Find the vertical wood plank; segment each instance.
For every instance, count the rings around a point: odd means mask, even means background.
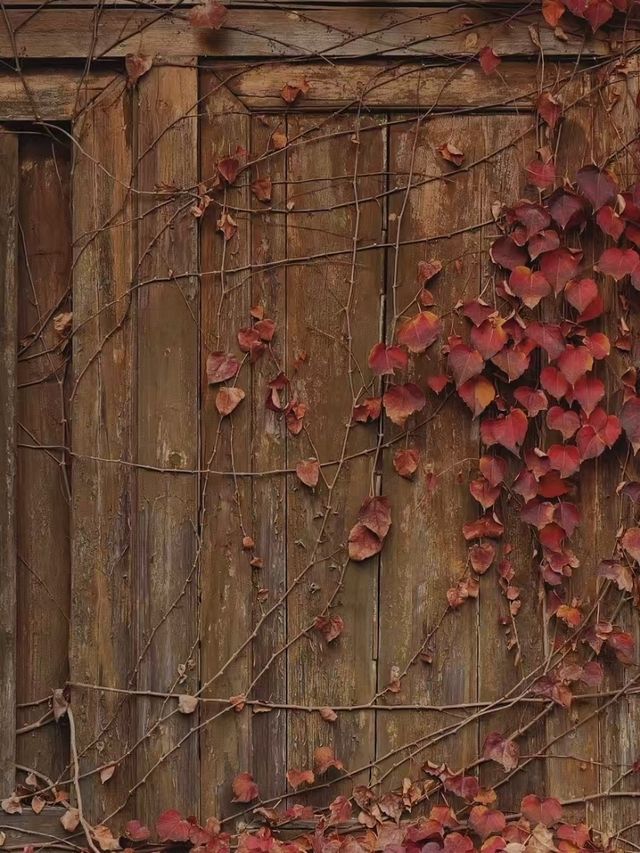
[[[505,695],[544,660],[544,628],[543,611],[539,597],[540,575],[538,564],[533,558],[533,540],[529,527],[520,519],[514,496],[504,495],[498,510],[506,529],[502,556],[511,545],[509,557],[515,573],[513,584],[521,589],[521,610],[510,622],[509,603],[499,585],[498,559],[480,582],[478,652],[479,701],[495,701]],[[532,124],[531,115],[482,116],[486,153],[497,152],[484,170],[480,201],[484,220],[489,217],[492,204],[497,201],[510,206],[525,195],[525,166],[534,155],[535,133],[526,133]],[[519,811],[521,798],[527,793],[543,791],[545,778],[543,761],[533,761],[499,789],[499,805],[503,810]],[[480,721],[478,742],[481,748],[487,733],[498,731],[507,737],[532,720],[541,708],[518,706]],[[495,297],[491,286],[502,278],[490,261],[488,250],[491,240],[499,232],[494,228],[484,228],[483,255],[479,260],[483,286],[490,285],[483,296],[490,304]],[[545,722],[541,721],[516,741],[523,755],[535,754],[545,743]],[[504,778],[505,772],[494,761],[482,767],[481,778],[484,785],[492,785]],[[513,463],[514,457],[506,451],[502,455],[509,465],[513,476],[521,467],[521,462]],[[518,643],[510,651],[507,642],[516,638]],[[507,619],[508,633],[500,622]],[[496,455],[496,447],[487,452]]]
[[[252,465],[256,470],[275,471],[286,468],[286,428],[284,419],[265,407],[266,385],[273,378],[276,363],[283,364],[286,356],[287,312],[286,288],[287,270],[285,266],[255,271],[252,280],[252,304],[264,306],[266,316],[275,320],[277,329],[271,353],[267,352],[253,366],[252,401]],[[252,534],[256,542],[256,552],[264,562],[258,578],[261,587],[270,591],[266,602],[254,595],[254,626],[273,602],[282,596],[286,588],[286,477],[277,475],[252,480]],[[285,790],[287,763],[287,716],[285,710],[279,709],[266,714],[255,715],[252,722],[252,751],[254,776],[263,798],[278,796]],[[286,607],[280,607],[266,619],[253,651],[253,676],[258,679],[254,698],[283,703],[287,701],[287,655],[278,653],[286,643]],[[263,264],[286,257],[286,215],[279,212],[264,213],[265,205],[251,196],[254,213],[251,227],[252,263]],[[254,177],[270,177],[272,184],[272,207],[279,211],[286,210],[286,157],[284,153],[258,166]],[[281,117],[267,118],[252,118],[251,133],[251,149],[255,157],[268,150],[270,137],[283,123]]]
[[[638,57],[630,59],[629,77],[621,75],[610,83],[605,93],[595,93],[591,126],[592,157],[584,161],[607,166],[624,190],[635,184],[640,176],[637,156],[632,150],[637,135]],[[595,540],[588,543],[584,553],[597,556],[595,561],[584,558],[583,565],[593,572],[601,560],[611,558],[619,528],[637,525],[637,506],[623,495],[616,497],[616,488],[623,477],[621,453],[606,453],[592,463],[593,492],[589,495],[591,510],[582,512],[589,520],[584,526]],[[629,696],[622,696],[602,712],[599,722],[599,751],[602,763],[599,769],[599,790],[637,791],[637,774],[627,772],[636,760],[640,738],[640,715],[636,698]],[[601,800],[597,816],[600,827],[613,836],[623,828],[638,823],[638,806],[636,798],[612,797]],[[613,347],[605,370],[598,371],[607,391],[602,406],[609,412],[618,412],[622,402],[620,377],[630,368],[636,366],[634,353],[624,354]],[[613,343],[617,340],[619,318],[624,315],[618,298],[621,293],[630,297],[632,306],[635,292],[628,284],[611,286],[611,281],[600,276],[605,308],[602,318],[589,326],[605,332]],[[637,674],[633,667],[624,667],[609,655],[602,690],[620,690]],[[634,637],[636,651],[640,646],[640,613],[632,601],[628,598],[614,621]],[[640,468],[636,455],[626,460],[624,479],[639,480]],[[612,614],[623,595],[613,584],[604,614]],[[596,230],[594,260],[612,243]],[[638,311],[633,307],[627,316],[635,339],[638,334]],[[622,836],[631,844],[640,843],[640,826]]]
[[[444,704],[474,702],[477,697],[477,603],[471,598],[439,624],[447,605],[447,590],[464,577],[468,550],[462,534],[463,523],[477,518],[478,512],[464,484],[479,453],[478,422],[471,423],[467,407],[454,395],[434,419],[385,453],[382,489],[395,509],[397,521],[391,530],[381,558],[379,690],[390,684],[392,666],[405,673],[400,692],[382,697],[387,704]],[[391,195],[389,241],[394,244],[400,227],[400,241],[424,237],[424,242],[400,246],[397,268],[393,249],[389,263],[387,337],[393,341],[393,321],[416,314],[417,266],[420,260],[440,259],[444,267],[432,288],[438,314],[446,317],[443,336],[464,333],[464,322],[451,311],[458,301],[476,297],[480,283],[479,254],[483,248],[480,229],[438,240],[432,238],[485,219],[481,195],[489,165],[480,165],[456,175],[437,154],[438,145],[449,142],[463,150],[467,162],[474,163],[486,154],[482,116],[462,117],[439,117],[419,126],[413,117],[390,129],[389,151],[391,180],[403,190]],[[424,761],[445,762],[457,769],[476,757],[478,730],[476,722],[463,727],[456,735],[425,750],[423,740],[453,720],[436,712],[404,712],[378,714],[378,756],[395,749],[399,751],[380,766],[386,774],[393,764],[416,753],[385,780],[398,784],[407,775],[415,777]],[[424,387],[427,376],[444,372],[439,353],[440,343],[410,366],[406,380]],[[407,445],[419,450],[422,462],[412,482],[398,476],[391,465],[394,451]],[[425,418],[439,403],[429,391],[427,407],[407,425]],[[420,650],[433,651],[433,663],[427,666],[417,657]],[[402,429],[385,423],[385,440],[395,437]],[[421,183],[406,196],[404,188],[410,180]],[[444,175],[446,180],[423,180],[423,176]],[[420,752],[410,745],[418,739],[423,739]],[[430,489],[429,478],[436,474],[435,490]],[[458,258],[463,266],[458,271],[453,264]]]
[[[135,577],[133,569],[132,512],[134,473],[131,467],[94,461],[91,457],[132,462],[133,398],[133,322],[131,294],[133,253],[132,192],[132,96],[107,90],[73,126],[79,148],[73,172],[73,231],[76,256],[73,276],[75,393],[73,401],[72,558],[72,618],[70,644],[71,681],[127,688],[135,661]],[[135,701],[120,695],[79,689],[72,693],[79,752],[83,771],[117,760],[135,740]],[[83,782],[84,815],[91,821],[98,821],[120,804],[135,781],[135,761],[122,761],[108,784],[101,784],[95,773]],[[118,817],[121,822],[132,815],[126,811]]]
[[[201,263],[203,272],[201,298],[201,385],[202,465],[226,472],[250,470],[252,388],[250,364],[244,363],[235,383],[248,394],[230,418],[221,418],[214,405],[219,386],[207,387],[206,362],[209,353],[221,350],[239,355],[237,331],[250,324],[251,286],[246,271],[235,274],[226,272],[228,268],[249,266],[251,262],[250,218],[241,212],[250,206],[246,176],[240,175],[236,185],[223,191],[221,204],[209,207],[201,227]],[[251,479],[224,476],[207,478],[203,485],[201,601],[201,683],[207,686],[202,695],[228,697],[245,693],[251,680],[251,644],[244,646],[251,631],[252,601],[255,593],[250,562],[253,554],[242,550],[243,533],[254,536],[249,528],[251,513]],[[251,712],[228,712],[216,717],[221,708],[209,704],[202,713],[215,718],[203,728],[200,743],[202,767],[202,814],[224,816],[238,807],[232,805],[231,782],[237,773],[251,770]],[[250,148],[250,123],[245,109],[211,72],[202,71],[201,90],[205,114],[201,126],[201,172],[204,179],[214,177],[218,160],[234,154],[238,146]],[[227,209],[238,224],[238,233],[226,243],[215,222]],[[243,650],[229,666],[228,661],[244,644]],[[255,588],[263,584],[256,569]],[[209,274],[216,269],[223,274]]]
[[[138,291],[137,354],[137,458],[144,465],[187,470],[198,468],[198,271],[197,227],[189,209],[193,200],[188,193],[198,182],[197,97],[197,70],[192,67],[157,67],[140,79],[137,110],[139,217],[138,244],[140,281],[158,278],[154,283],[143,284]],[[137,488],[137,590],[139,648],[149,647],[139,666],[138,686],[143,689],[195,692],[198,681],[197,559],[196,554],[198,483],[196,476],[139,470]],[[192,736],[165,758],[194,725],[194,716],[174,715],[156,728],[143,746],[136,777],[153,771],[139,793],[137,814],[147,821],[169,807],[196,814],[199,810],[198,737]],[[171,709],[147,700],[138,704],[140,735]]]
[[[68,647],[70,586],[69,483],[68,470],[60,450],[30,449],[22,445],[66,447],[68,440],[65,376],[70,356],[69,348],[54,327],[53,316],[70,309],[69,290],[71,272],[70,149],[47,136],[27,135],[21,140],[19,217],[20,229],[19,287],[18,440],[18,535],[17,694],[19,703],[40,699],[65,684],[68,677]],[[17,761],[55,778],[67,765],[68,749],[65,722],[41,728],[18,738]],[[18,715],[20,726],[34,719],[33,707]]]
[[[2,321],[0,328],[0,398],[3,402],[0,408],[0,610],[2,617],[0,629],[0,727],[3,733],[0,743],[0,792],[5,796],[13,790],[15,785],[16,671],[16,406],[17,386],[16,373],[18,310],[17,283],[17,232],[18,179],[19,175],[17,137],[8,132],[0,132],[0,196],[3,200],[0,216],[0,314]]]
[[[344,545],[363,500],[372,495],[372,454],[324,468],[318,485],[313,491],[289,474],[287,500],[287,569],[290,592],[287,615],[289,651],[288,668],[289,702],[294,704],[347,705],[372,701],[376,687],[378,563],[375,558],[363,564],[348,563]],[[314,457],[327,464],[372,446],[370,430],[360,427],[349,428],[354,400],[371,380],[366,357],[379,338],[381,288],[384,278],[384,253],[372,253],[292,264],[287,274],[287,373],[291,382],[289,393],[308,406],[303,433],[288,440],[288,468],[293,468],[304,458]],[[288,159],[288,195],[287,248],[291,259],[383,241],[383,205],[376,199],[384,189],[386,163],[385,132],[371,119],[347,116],[323,120],[321,138],[292,146]],[[314,748],[329,745],[350,772],[368,765],[375,753],[375,719],[369,712],[342,713],[334,724],[323,720],[319,714],[290,714],[288,766],[300,769],[312,767]],[[324,612],[344,619],[344,632],[329,644],[318,631],[308,631],[316,616]],[[317,125],[316,117],[295,115],[288,120],[288,136],[293,141]],[[344,786],[368,782],[368,769]]]

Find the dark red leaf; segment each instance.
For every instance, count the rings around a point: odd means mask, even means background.
[[[481,436],[484,443],[488,446],[499,444],[517,455],[526,435],[528,424],[527,416],[520,409],[515,409],[503,417],[492,420],[486,420],[481,423]]]
[[[501,63],[501,59],[490,46],[486,46],[479,52],[479,62],[485,74],[489,75],[493,73]]]
[[[218,384],[234,377],[238,372],[240,365],[236,358],[233,355],[221,352],[215,352],[208,354],[206,364],[207,380],[210,385]]]
[[[519,247],[509,236],[501,236],[492,243],[490,250],[490,255],[493,262],[498,265],[506,269],[511,270],[518,266],[526,264],[528,260],[528,255],[525,249]]]
[[[557,470],[561,478],[563,479],[572,475],[579,469],[581,460],[581,455],[577,447],[572,445],[553,445],[548,449],[547,453],[553,469]]]
[[[191,829],[191,823],[182,817],[177,810],[171,809],[162,813],[158,818],[156,822],[156,832],[160,841],[185,842],[189,840]]]
[[[408,356],[406,351],[402,347],[393,345],[388,346],[384,343],[378,343],[371,349],[368,359],[368,365],[374,374],[379,376],[388,374],[393,375],[396,369],[405,369],[408,364]]]
[[[412,353],[422,353],[437,340],[442,330],[442,323],[436,315],[427,311],[422,311],[399,327],[397,338],[400,345],[405,345]]]
[[[481,372],[484,366],[484,360],[478,351],[467,346],[461,343],[453,346],[448,355],[448,367],[454,378],[456,386],[458,387]]]
[[[502,765],[506,773],[517,768],[519,756],[519,748],[516,742],[498,732],[491,732],[486,737],[483,745],[482,754],[484,758],[489,758]],[[504,814],[502,816],[503,825],[495,832],[501,832],[505,825]],[[493,829],[492,832],[486,834],[494,834]],[[498,811],[496,814],[502,814]]]
[[[496,391],[491,381],[484,376],[480,375],[472,378],[462,384],[458,389],[458,394],[472,412],[474,418],[481,414],[496,397]]]
[[[612,175],[607,170],[601,169],[594,165],[590,165],[579,170],[576,175],[576,184],[579,191],[591,204],[596,211],[605,205],[614,203],[618,193],[618,186]]]
[[[408,383],[401,385],[391,385],[383,395],[383,405],[386,413],[392,422],[400,426],[404,425],[408,417],[417,412],[422,410],[426,404],[426,398],[424,393],[418,386],[413,383]]]

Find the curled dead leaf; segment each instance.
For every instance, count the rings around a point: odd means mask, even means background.
[[[65,811],[60,819],[60,823],[67,832],[74,832],[80,824],[80,815],[78,809],[71,807]]]
[[[283,87],[280,94],[283,100],[288,104],[292,104],[297,100],[299,96],[306,94],[310,90],[311,86],[307,80],[303,79],[297,82],[287,82]]]
[[[223,24],[227,16],[227,7],[216,0],[208,0],[204,4],[196,6],[189,11],[188,18],[191,25],[195,28],[206,28],[215,30],[219,30]]]
[[[319,713],[323,720],[330,722],[335,722],[337,719],[337,714],[330,706],[324,706],[319,709]]]
[[[99,774],[101,783],[104,784],[108,781],[113,777],[117,767],[116,763],[112,763],[102,767]]]
[[[216,410],[224,417],[230,415],[245,398],[245,393],[240,387],[229,387],[225,386],[218,390],[215,401]]]
[[[178,697],[178,710],[183,714],[188,715],[194,712],[198,706],[199,701],[197,697],[187,694],[183,694]]]
[[[125,68],[127,75],[127,87],[130,88],[134,87],[140,78],[146,74],[151,68],[153,64],[153,59],[151,56],[134,54],[127,54],[125,57]]]
[[[302,460],[296,464],[296,474],[298,478],[302,483],[310,488],[315,488],[318,484],[320,472],[320,465],[317,459],[311,457],[310,459]]]

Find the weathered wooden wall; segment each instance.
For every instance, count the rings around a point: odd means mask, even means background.
[[[0,78],[0,118],[26,119],[34,101],[48,117],[70,121],[61,132],[34,127],[0,135],[2,329],[0,523],[3,567],[2,608],[0,721],[29,729],[0,743],[0,779],[5,787],[33,769],[68,786],[70,753],[67,722],[29,726],[46,714],[50,692],[70,682],[85,805],[91,818],[152,818],[169,806],[202,816],[235,814],[230,782],[238,771],[252,771],[265,800],[286,793],[286,769],[310,767],[315,746],[331,744],[353,777],[339,788],[380,779],[396,784],[428,760],[462,766],[473,761],[488,729],[517,730],[538,711],[510,708],[443,741],[435,732],[511,690],[543,657],[546,626],[538,597],[538,574],[526,531],[512,536],[518,579],[527,599],[519,620],[523,655],[516,668],[497,624],[504,601],[490,582],[435,635],[432,666],[417,657],[446,609],[446,591],[464,567],[467,551],[459,529],[476,512],[462,481],[480,448],[477,427],[457,402],[409,436],[427,464],[410,483],[394,474],[391,461],[398,429],[348,425],[359,388],[375,387],[366,356],[414,299],[417,260],[440,257],[445,269],[437,285],[440,314],[450,316],[458,300],[480,292],[486,276],[492,202],[516,200],[524,191],[523,166],[540,143],[530,99],[541,85],[572,77],[565,89],[569,109],[557,152],[559,163],[599,161],[635,135],[635,83],[620,82],[609,112],[573,63],[546,66],[543,80],[533,62],[505,61],[498,77],[484,78],[476,68],[405,66],[400,76],[378,59],[347,66],[308,61],[295,72],[313,83],[308,99],[286,111],[277,92],[292,71],[285,65],[250,66],[227,59],[235,53],[261,54],[287,18],[284,10],[265,35],[236,32],[218,64],[196,68],[197,37],[170,18],[146,40],[180,55],[179,67],[156,65],[131,92],[112,68],[89,74],[79,95],[76,73],[57,69],[55,92],[30,68],[30,97],[10,78]],[[632,763],[640,718],[631,695],[623,707],[573,730],[595,701],[536,724],[522,737],[521,752],[534,758],[505,788],[503,806],[514,809],[525,791],[551,792],[568,799],[595,793],[612,781],[612,765]],[[209,353],[237,349],[236,334],[257,304],[277,323],[273,347],[255,364],[245,358],[236,382],[248,395],[231,419],[219,418],[205,375]],[[217,227],[219,199],[197,220],[191,212],[197,185],[240,145],[274,183],[271,206],[258,203],[244,178],[224,192],[239,233],[225,244]],[[373,487],[391,498],[395,520],[380,559],[349,564],[343,546],[359,506]],[[583,512],[595,519],[582,544],[584,563],[610,547],[620,520],[597,502],[613,493],[617,461],[598,461],[581,493]],[[306,429],[293,437],[280,416],[264,407],[267,385],[282,369],[290,379],[289,395],[307,403]],[[56,25],[52,9],[25,25],[32,57],[73,57],[77,48]],[[302,22],[289,41],[343,55],[358,52],[352,38],[336,49],[325,23],[350,16],[367,32],[356,10],[327,9],[314,30]],[[329,646],[311,626],[328,606],[344,617],[345,632]],[[633,808],[624,800],[589,812],[602,828],[633,822]],[[295,463],[310,456],[323,462],[320,486],[312,494],[295,478]],[[463,147],[469,167],[453,173],[433,152],[445,140]],[[405,57],[407,23],[398,23],[374,49]],[[229,710],[228,698],[242,694],[273,706],[268,713]],[[531,53],[522,29],[499,37],[504,54]],[[443,20],[438,50],[456,53],[461,37]],[[179,715],[175,695],[201,691],[195,714]],[[56,332],[54,316],[73,310],[73,342]],[[401,693],[381,696],[395,667],[407,672]],[[111,10],[101,40],[120,30],[126,10]],[[630,155],[616,163],[627,184],[637,177]],[[340,708],[335,724],[321,719],[318,706]],[[554,760],[535,754],[555,734]],[[116,771],[104,785],[95,769],[115,763]],[[288,136],[286,151],[273,150],[272,133]],[[440,371],[437,357],[415,381]],[[255,551],[243,550],[243,536],[255,540]],[[628,677],[619,668],[610,687]],[[126,39],[110,55],[128,52]],[[12,449],[17,443],[17,486]],[[553,42],[556,56],[570,50]]]

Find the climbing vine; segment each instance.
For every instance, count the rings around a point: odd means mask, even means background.
[[[193,186],[156,185],[148,194],[177,209],[141,253],[145,256],[181,221],[213,241],[218,270],[169,269],[166,277],[143,276],[141,259],[128,286],[122,315],[77,372],[62,409],[63,439],[60,445],[40,445],[32,435],[23,447],[59,455],[62,470],[85,460],[153,473],[196,476],[201,499],[192,532],[196,544],[184,585],[142,639],[125,687],[72,679],[46,699],[45,715],[17,730],[22,736],[46,725],[69,726],[69,762],[58,778],[19,764],[20,784],[0,805],[8,816],[58,808],[66,845],[100,851],[149,851],[186,845],[194,852],[439,853],[573,853],[617,848],[637,823],[618,828],[616,838],[584,817],[584,807],[609,797],[639,798],[640,792],[618,788],[640,773],[638,761],[618,767],[606,790],[564,799],[533,790],[508,809],[499,800],[515,775],[533,762],[551,757],[552,747],[639,690],[637,637],[626,616],[640,607],[640,527],[635,522],[640,486],[634,460],[640,446],[640,394],[635,327],[640,306],[640,189],[636,132],[603,158],[559,154],[567,118],[584,103],[563,93],[584,76],[607,116],[617,105],[607,98],[610,81],[635,79],[636,44],[618,46],[608,29],[630,27],[637,11],[630,0],[542,0],[540,24],[527,30],[544,66],[540,26],[562,45],[570,35],[609,41],[612,55],[531,94],[529,111],[538,148],[519,163],[523,197],[482,199],[484,220],[457,231],[481,231],[488,241],[477,257],[446,258],[431,251],[436,235],[405,239],[402,226],[411,191],[435,181],[446,183],[493,161],[495,151],[472,163],[461,139],[427,138],[438,175],[417,173],[414,159],[432,108],[417,116],[404,185],[393,186],[386,166],[374,175],[384,188],[361,198],[359,160],[374,131],[406,122],[389,112],[384,125],[365,124],[365,95],[348,107],[357,124],[332,130],[322,121],[296,134],[282,117],[310,104],[315,84],[290,63],[290,76],[260,98],[277,99],[276,119],[260,116],[259,130],[214,151],[210,170]],[[107,343],[131,320],[133,295],[158,284],[175,286],[187,305],[188,278],[215,289],[215,311],[195,320],[202,345],[203,409],[215,427],[197,465],[190,469],[174,451],[162,465],[74,451],[65,425],[77,391],[101,362]],[[354,641],[340,603],[346,572],[384,572],[389,539],[414,524],[387,493],[395,478],[417,492],[426,506],[448,477],[464,492],[469,517],[448,532],[466,556],[440,602],[441,616],[425,627],[417,648],[405,651],[377,683],[370,701],[337,703],[284,701],[255,689],[295,646],[316,642],[324,652]],[[304,213],[306,176],[292,178],[278,160],[319,139],[356,151],[351,200],[328,203],[321,213],[349,208],[354,224],[349,247],[337,250],[346,296],[337,306],[339,334],[313,329],[347,354],[349,411],[338,459],[323,459],[313,440],[314,409],[300,380],[310,358],[303,348],[284,359],[280,343],[289,332],[286,313],[262,294],[229,328],[228,304],[257,275],[326,262],[329,252],[278,258],[265,236],[252,242],[245,264],[240,253],[251,222]],[[281,712],[319,717],[330,733],[346,715],[394,711],[440,714],[442,721],[362,767],[350,767],[337,738],[309,745],[307,764],[287,767],[279,795],[264,795],[250,766],[236,766],[228,777],[233,812],[203,820],[173,807],[150,819],[118,820],[157,769],[216,720]],[[200,581],[206,524],[230,509],[235,527],[213,556],[225,565],[238,553],[251,578],[253,626],[206,678],[195,678],[199,634],[171,684],[156,692],[135,681],[159,634]],[[497,632],[520,679],[497,699],[438,706],[404,697],[410,670],[422,666],[436,680],[443,667],[440,638],[488,587],[498,591],[501,608],[495,624],[478,624],[479,633]],[[313,507],[311,544],[294,541],[305,555],[281,589],[268,587],[269,547],[257,532],[242,481],[278,482],[286,476],[299,503]],[[385,221],[386,278],[375,342],[362,359],[353,345],[358,281],[365,252],[381,249],[360,233],[363,206],[374,202]],[[243,691],[227,695],[227,672],[284,613],[305,583],[314,613],[255,660]],[[243,471],[237,466],[238,418],[249,411],[252,427],[284,435],[288,453],[283,468]],[[449,436],[437,433],[440,413],[453,410],[477,441],[478,453],[437,471],[417,436],[425,424],[445,447]],[[109,813],[90,820],[83,805],[82,787],[92,778],[107,788],[130,757],[136,758],[156,736],[162,744]],[[604,522],[580,501],[582,484],[604,462],[616,476],[597,497],[617,523],[610,553],[589,552],[590,529]],[[51,371],[63,388],[74,339],[95,316],[76,323],[70,298],[64,296],[51,314],[56,338],[46,350],[62,360]],[[127,701],[135,700],[160,704],[116,757],[102,758],[102,739]],[[470,55],[458,64],[510,82],[498,46],[478,40],[472,13],[463,12],[457,25]],[[78,698],[98,694],[120,702],[87,746],[77,744]],[[213,0],[187,11],[179,21],[214,40],[232,28],[233,9]],[[540,609],[545,626],[544,657],[523,671],[523,608]],[[122,96],[136,95],[159,59],[142,53],[126,55]],[[476,760],[440,760],[438,746],[478,724]],[[338,480],[354,459],[366,462],[369,484],[347,509]],[[481,286],[449,306],[448,276],[469,277],[472,264]],[[525,737],[554,713],[564,721],[533,753],[525,751]],[[424,243],[424,254],[410,271],[398,267],[400,247]],[[331,518],[346,515],[345,541],[328,542]],[[231,484],[213,510],[206,500],[217,477]],[[515,541],[526,542],[535,580],[524,576]],[[188,118],[201,118],[219,93],[215,88],[195,104]],[[399,277],[412,275],[412,299],[398,305]],[[21,344],[19,357],[26,361],[46,322]],[[189,725],[173,740],[162,736],[175,718]],[[527,707],[515,729],[502,712]],[[322,385],[330,400],[336,378],[327,374]],[[324,587],[310,580],[318,567],[327,573]],[[595,756],[571,755],[569,759],[593,767]],[[222,607],[236,590],[227,588],[218,598]],[[507,29],[518,12],[499,17]],[[225,83],[243,75],[234,66]],[[224,453],[228,469],[213,466]]]

